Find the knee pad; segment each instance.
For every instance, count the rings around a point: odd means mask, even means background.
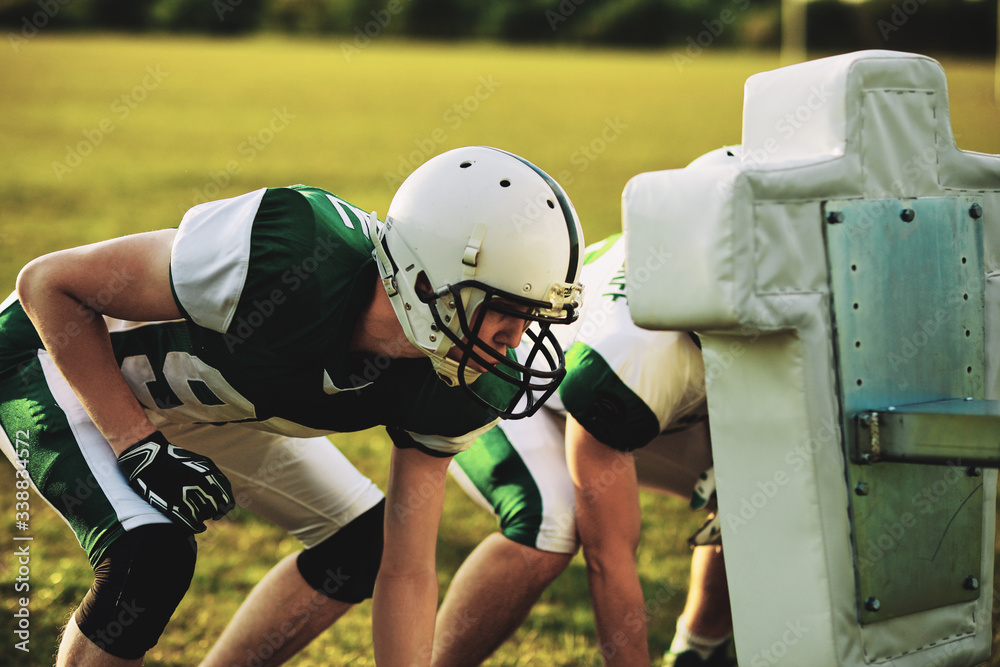
[[[107,653],[123,659],[139,659],[156,644],[172,614],[189,587],[193,575],[196,558],[196,545],[189,530],[172,524],[151,524],[127,532],[109,547],[95,569],[95,581],[75,614],[75,620],[82,634]]]
[[[385,498],[321,543],[301,552],[297,559],[298,570],[308,584],[321,593],[332,599],[349,603],[358,603],[372,596],[376,577],[380,564],[384,538],[384,528]]]

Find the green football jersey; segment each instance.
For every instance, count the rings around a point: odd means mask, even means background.
[[[449,387],[437,377],[428,358],[395,359],[354,353],[348,349],[356,323],[378,287],[371,235],[377,233],[366,212],[323,190],[301,185],[259,191],[194,207],[183,217],[172,249],[170,283],[184,319],[170,322],[126,322],[107,318],[113,347],[125,378],[154,423],[244,423],[248,426],[294,436],[359,430],[378,425],[386,425],[395,442],[445,456],[463,450],[497,421],[460,387]],[[15,300],[0,315],[0,365],[11,367],[41,346],[36,333]],[[484,373],[475,383],[476,391],[502,405],[515,391],[506,383]]]

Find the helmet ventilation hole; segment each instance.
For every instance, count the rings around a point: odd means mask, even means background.
[[[504,179],[500,181],[500,186],[505,188],[510,186],[510,181],[506,179]]]
[[[550,209],[554,209],[555,207],[555,205],[553,201],[549,199],[550,200],[546,200],[546,202]]]
[[[471,166],[472,164],[471,162],[467,161],[464,162],[460,164],[460,168],[465,169]]]

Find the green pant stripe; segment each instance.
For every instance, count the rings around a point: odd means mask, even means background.
[[[470,449],[457,455],[455,461],[493,508],[498,517],[501,532],[507,539],[535,548],[543,516],[542,499],[533,476],[501,428],[495,427],[480,437]]]
[[[49,390],[38,358],[34,357],[0,375],[0,424],[23,463],[32,481],[46,499],[69,523],[93,566],[99,563],[105,549],[124,532],[113,507],[98,485],[80,449],[64,413]]]

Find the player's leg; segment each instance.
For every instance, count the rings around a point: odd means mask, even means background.
[[[143,655],[154,645],[186,590],[193,574],[195,557],[190,531],[182,526],[157,523],[133,529],[110,545],[95,569],[95,582],[65,629],[56,665],[96,665],[141,664]]]
[[[543,592],[565,569],[574,555],[543,551],[517,543],[498,533],[486,537],[466,559],[455,574],[439,611],[435,633],[432,665],[439,667],[476,665],[485,660],[520,627]]]
[[[670,649],[664,657],[664,667],[682,667],[690,665],[731,665],[724,656],[732,631],[732,624],[724,562],[721,549],[713,546],[696,547],[693,552],[689,588],[684,611],[677,621],[674,639]],[[701,422],[685,430],[658,437],[646,447],[636,452],[636,465],[640,483],[644,488],[688,500],[700,474],[712,465],[711,446],[707,422]],[[705,657],[716,662],[705,662]]]
[[[707,665],[722,667],[735,664],[735,656],[731,655],[732,620],[722,547],[716,546],[695,547],[692,559],[689,591],[684,610],[677,621],[674,639],[664,661],[664,667],[677,667]]]
[[[474,665],[482,662],[520,626],[545,588],[566,568],[576,551],[573,488],[566,465],[562,421],[544,412],[522,422],[506,422],[486,434],[469,451],[457,456],[451,468],[454,477],[473,499],[499,516],[501,532],[487,537],[464,562],[453,579],[438,614],[432,663],[437,667]]]
[[[658,436],[646,446],[635,451],[636,473],[641,488],[686,500],[690,500],[692,492],[700,474],[712,467],[712,457],[708,421],[702,421],[682,430]]]
[[[90,667],[132,667],[142,665],[143,659],[128,660],[112,656],[87,639],[77,626],[75,618],[71,617],[63,631],[62,638],[56,660],[56,667],[79,665],[86,665]]]
[[[3,450],[19,469],[18,482],[32,481],[28,505],[42,497],[70,524],[95,570],[95,581],[63,635],[58,656],[58,665],[140,665],[143,656],[156,642],[189,585],[194,568],[195,548],[189,531],[177,526],[129,488],[113,453],[46,354],[42,352],[3,373],[0,382],[0,422],[3,428]]]
[[[290,532],[307,548],[282,560],[255,586],[202,664],[207,665],[245,664],[250,658],[255,665],[282,664],[330,626],[354,604],[371,596],[381,554],[384,510],[384,496],[370,480],[357,471],[327,438],[294,439],[233,426],[217,427],[186,427],[168,436],[180,444],[211,457],[231,481],[239,510],[248,510]]]

